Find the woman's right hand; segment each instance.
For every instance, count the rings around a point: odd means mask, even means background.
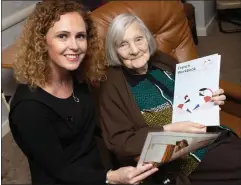
[[[110,184],[138,184],[144,179],[151,175],[157,171],[158,171],[158,168],[153,167],[153,165],[151,164],[145,164],[142,166],[137,168],[135,167],[124,167],[120,168],[117,170],[113,171],[109,171],[107,174],[107,180],[108,180]]]
[[[164,131],[178,132],[195,133],[205,133],[206,131],[206,126],[196,123],[188,121],[184,121],[186,122],[179,122],[173,123],[163,126]]]

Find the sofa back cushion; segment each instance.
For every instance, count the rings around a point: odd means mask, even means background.
[[[175,57],[179,62],[184,62],[193,59],[197,57],[196,49],[192,39],[190,28],[189,29],[187,18],[186,18],[183,5],[181,1],[112,1],[98,8],[90,14],[97,27],[98,33],[100,38],[105,39],[106,32],[109,25],[112,20],[118,15],[122,13],[132,13],[136,15],[142,19],[153,35],[157,42],[158,48],[161,52],[167,53]]]

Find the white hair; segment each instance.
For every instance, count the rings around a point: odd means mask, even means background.
[[[143,21],[137,16],[132,14],[124,13],[122,14],[121,14],[115,18],[113,20],[108,29],[106,37],[105,50],[106,48],[106,54],[108,65],[113,66],[117,66],[122,65],[122,63],[119,58],[116,51],[116,46],[120,44],[122,42],[125,32],[125,31],[128,27],[134,23],[138,23],[148,42],[150,55],[152,55],[156,50],[156,42],[149,30],[145,25]]]

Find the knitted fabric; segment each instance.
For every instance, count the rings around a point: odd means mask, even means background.
[[[158,126],[156,125],[162,126],[171,123],[172,115],[172,105],[165,99],[166,98],[172,102],[174,98],[169,96],[163,92],[165,98],[162,96],[160,90],[151,82],[147,79],[144,79],[134,86],[130,86],[136,102],[143,116],[145,121],[149,127]],[[179,169],[187,175],[188,175],[198,166],[199,162],[199,157],[201,157],[205,154],[205,150],[200,150],[198,160],[196,154],[186,156],[179,160]],[[162,71],[158,69],[154,69],[149,72],[150,76],[151,75],[157,80],[162,82],[170,91],[174,91],[174,81],[168,78],[168,76]],[[170,74],[168,74],[173,80],[175,77]]]

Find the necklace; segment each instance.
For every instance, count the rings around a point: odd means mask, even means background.
[[[73,100],[77,103],[79,103],[79,98],[75,96],[74,91],[74,85],[73,81],[71,79],[72,82],[71,82],[73,85],[73,89],[72,96]],[[61,83],[57,82],[56,81],[56,86],[57,88],[61,88]]]
[[[74,92],[73,90],[72,96],[75,102],[79,103],[79,98],[75,96]]]

